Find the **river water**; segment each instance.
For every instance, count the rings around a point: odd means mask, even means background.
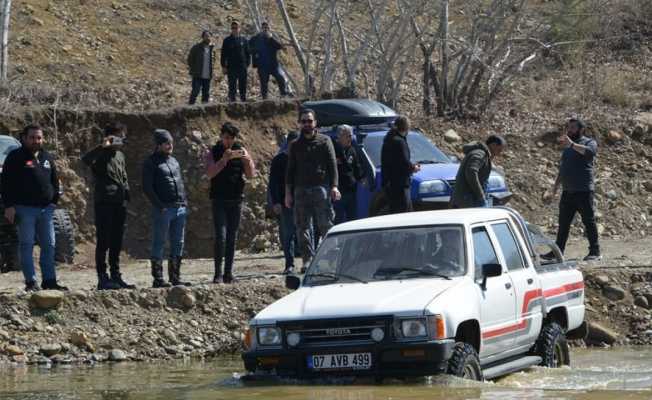
[[[620,348],[609,350],[573,350],[571,356],[572,364],[570,368],[553,369],[535,368],[491,382],[476,383],[449,377],[439,377],[408,382],[394,381],[376,385],[369,382],[281,382],[261,384],[243,384],[238,377],[243,365],[238,358],[224,358],[207,362],[161,363],[156,364],[134,363],[91,366],[58,366],[50,368],[32,367],[0,370],[0,399],[31,399],[36,400],[99,399],[138,400],[179,399],[236,400],[240,399],[283,400],[305,399],[316,400],[353,400],[402,399],[459,400],[465,399],[502,400],[540,399],[569,400],[633,400],[652,399],[652,348]]]

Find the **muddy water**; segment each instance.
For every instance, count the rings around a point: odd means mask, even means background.
[[[0,399],[123,399],[127,400],[182,399],[251,399],[272,400],[277,399],[346,400],[407,399],[452,400],[462,399],[503,400],[537,399],[572,400],[633,400],[652,399],[652,348],[623,348],[614,350],[576,350],[572,352],[572,367],[554,370],[535,368],[493,382],[477,383],[444,377],[406,382],[397,381],[376,385],[369,382],[322,382],[318,383],[284,382],[261,384],[243,384],[236,376],[243,366],[237,358],[227,358],[204,363],[196,362],[165,364],[119,364],[94,367],[67,367],[11,369],[0,370]]]

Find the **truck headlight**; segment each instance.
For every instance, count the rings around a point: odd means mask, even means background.
[[[426,322],[424,318],[420,318],[418,319],[407,319],[401,321],[401,332],[403,337],[406,338],[425,337],[427,334],[427,329]]]
[[[275,327],[259,327],[257,330],[257,339],[259,345],[266,346],[281,345],[281,332],[279,328]]]
[[[506,188],[506,185],[504,177],[500,175],[491,175],[489,176],[487,186],[489,191],[490,190],[502,189]]]
[[[440,193],[447,191],[447,186],[445,182],[441,180],[431,180],[429,181],[424,181],[419,184],[419,194]]]

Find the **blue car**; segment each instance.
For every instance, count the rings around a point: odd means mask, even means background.
[[[384,138],[390,128],[390,124],[397,116],[393,110],[379,103],[369,100],[350,100],[330,100],[306,102],[302,106],[316,110],[318,124],[325,127],[320,130],[335,140],[336,136],[335,125],[348,124],[354,126],[354,145],[366,175],[363,182],[358,183],[357,194],[357,219],[383,214],[388,210],[381,188],[381,151]],[[447,208],[452,193],[459,164],[457,158],[448,156],[432,143],[419,130],[412,130],[408,133],[407,140],[411,155],[411,162],[421,164],[421,170],[412,176],[411,187],[411,197],[415,211]],[[488,179],[487,192],[495,204],[505,204],[511,196],[506,184],[504,176],[494,170]]]

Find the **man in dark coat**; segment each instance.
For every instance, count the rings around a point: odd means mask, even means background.
[[[240,29],[239,22],[234,20],[231,24],[231,35],[225,38],[222,45],[221,54],[221,64],[224,74],[227,75],[228,83],[228,97],[229,101],[234,102],[236,98],[236,87],[238,88],[241,101],[246,101],[247,75],[247,69],[251,63],[251,58],[247,39],[240,35]]]
[[[492,169],[492,160],[501,154],[506,144],[505,139],[497,135],[492,135],[487,138],[485,142],[472,142],[463,146],[464,157],[457,172],[455,184],[450,204],[452,208],[489,207],[490,203],[486,193],[487,182]]]
[[[278,86],[281,96],[287,96],[287,82],[280,68],[277,52],[283,49],[283,45],[278,40],[272,36],[268,22],[263,22],[261,26],[261,32],[250,39],[249,45],[253,60],[253,66],[257,68],[260,81],[261,95],[263,99],[268,99],[268,85],[270,76],[273,76]]]
[[[20,260],[27,291],[37,291],[41,289],[68,290],[65,286],[60,286],[57,282],[55,266],[55,239],[53,213],[60,197],[57,170],[53,156],[43,148],[44,136],[43,129],[35,124],[24,127],[20,137],[22,146],[11,151],[5,159],[1,179],[2,197],[5,207],[4,216],[8,222],[17,225],[19,244]],[[37,237],[40,249],[40,263],[42,278],[42,286],[38,287],[33,257],[33,248]]]
[[[587,238],[589,242],[589,253],[583,260],[588,261],[601,260],[597,226],[595,218],[595,204],[594,195],[595,189],[594,162],[598,148],[595,140],[584,135],[586,125],[580,118],[571,118],[567,124],[566,133],[560,137],[560,142],[564,148],[561,157],[558,175],[551,191],[544,193],[544,201],[551,201],[556,195],[560,186],[563,188],[559,204],[559,216],[556,243],[560,250],[564,252],[571,225],[576,213],[580,214],[584,225]]]
[[[341,199],[334,203],[335,217],[335,224],[355,220],[357,215],[357,184],[363,177],[363,171],[356,151],[352,144],[353,132],[353,128],[348,125],[340,125],[337,129],[337,140],[334,144],[338,170],[339,183],[339,187],[341,194]]]
[[[381,151],[381,165],[382,185],[384,192],[389,204],[389,214],[408,212],[412,210],[412,205],[410,191],[411,175],[420,170],[420,165],[411,163],[410,158],[410,150],[407,141],[407,136],[410,128],[408,118],[404,116],[399,116],[395,121],[393,126],[386,135],[384,139]]]
[[[211,35],[209,31],[203,31],[201,36],[202,40],[191,48],[187,58],[187,63],[189,68],[189,72],[192,78],[192,88],[189,101],[189,104],[194,104],[201,88],[202,94],[202,103],[208,102],[210,95],[210,84],[213,74],[213,46],[211,42]]]
[[[106,127],[104,132],[105,136],[101,144],[84,155],[81,160],[90,167],[93,173],[95,181],[94,203],[96,234],[96,242],[95,259],[98,278],[98,290],[127,288],[132,289],[136,287],[127,283],[123,280],[120,272],[119,257],[121,252],[127,212],[127,204],[130,198],[125,156],[121,150],[126,132],[126,126],[120,123],[112,123]],[[106,260],[107,250],[111,276],[108,277]]]

